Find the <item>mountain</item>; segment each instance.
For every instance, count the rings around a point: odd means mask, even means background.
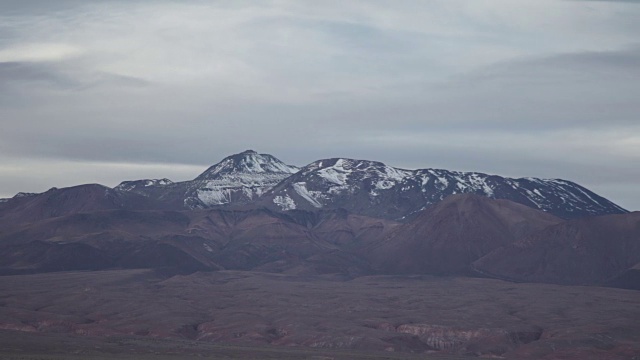
[[[190,207],[208,207],[227,204],[247,203],[256,200],[266,191],[294,173],[298,171],[298,167],[287,165],[269,154],[259,154],[251,149],[239,154],[230,156],[208,169],[194,180],[188,193],[186,201],[190,203]]]
[[[196,181],[201,180],[214,180],[227,179],[244,184],[248,184],[264,181],[262,176],[269,177],[275,174],[292,174],[298,171],[297,167],[287,165],[271,155],[267,154],[259,154],[253,150],[247,150],[241,153],[227,157],[217,164],[209,168],[195,179]]]
[[[373,266],[379,273],[392,274],[457,274],[468,275],[472,273],[470,265],[476,260],[496,249],[514,243],[522,237],[561,222],[561,219],[547,213],[507,200],[496,200],[472,194],[459,194],[448,197],[443,201],[420,212],[413,220],[398,227],[382,240],[372,244],[363,251],[371,261]]]
[[[626,213],[627,211],[581,186],[565,180],[546,180],[534,178],[523,178],[515,179],[473,172],[461,172],[433,169],[407,170],[391,167],[380,162],[339,158],[315,161],[302,168],[296,173],[287,178],[262,196],[262,203],[266,206],[276,207],[281,210],[302,209],[308,210],[324,208],[344,208],[352,212],[369,216],[400,220],[411,217],[428,206],[436,203],[451,195],[463,193],[477,194],[496,199],[507,199],[566,219],[597,215]]]
[[[366,261],[348,251],[360,242],[374,240],[386,235],[397,223],[334,211],[309,212],[297,211],[285,214],[264,209],[248,210],[211,209],[205,210],[171,211],[108,209],[62,215],[20,224],[6,223],[0,217],[0,274],[12,274],[72,270],[95,270],[117,268],[167,268],[180,273],[188,273],[199,270],[213,270],[226,269],[305,273],[338,273],[363,274],[368,270]]]
[[[380,218],[403,221],[409,220],[419,212],[451,195],[463,193],[476,194],[496,199],[507,199],[567,219],[598,215],[627,213],[627,211],[606,199],[575,183],[561,179],[510,178],[474,172],[461,172],[436,169],[404,170],[373,161],[338,158],[319,160],[301,168],[287,164],[268,154],[259,154],[251,149],[228,157],[209,168],[193,180],[173,183],[170,179],[149,179],[123,182],[114,188],[116,192],[137,194],[148,198],[157,204],[158,208],[166,210],[199,209],[222,207],[266,207],[276,211],[331,209],[345,209],[353,213]]]
[[[30,194],[20,193],[4,202],[0,203],[0,222],[6,226],[83,212],[113,209],[124,209],[147,210],[159,207],[160,203],[141,195],[131,192],[122,192],[97,184],[87,184],[60,189],[54,188],[40,194]]]
[[[175,183],[167,179],[140,180],[123,182],[113,189],[122,193],[133,192],[150,198],[163,203],[169,208],[176,209],[202,209],[220,206],[239,205],[251,203],[255,201],[265,192],[292,174],[298,171],[297,167],[288,165],[268,154],[259,154],[251,149],[241,153],[229,156],[209,168],[193,180]]]
[[[42,194],[21,193],[0,203],[0,214],[23,213],[27,216],[59,216],[67,212],[53,207],[67,207],[81,211],[101,209],[141,209],[174,210],[220,208],[268,208],[275,211],[289,211],[297,209],[309,211],[344,209],[353,214],[399,221],[408,221],[429,206],[437,203],[451,195],[466,193],[481,195],[489,198],[510,200],[567,219],[601,215],[628,213],[621,207],[577,184],[565,180],[555,179],[521,178],[515,179],[473,172],[461,172],[436,169],[406,170],[392,167],[379,162],[341,158],[318,160],[302,168],[286,164],[269,154],[259,154],[252,150],[229,156],[209,168],[193,180],[176,182],[166,179],[152,179],[124,181],[112,190],[95,184],[63,189],[55,189]],[[76,200],[53,200],[50,196],[65,193]],[[75,205],[67,203],[76,201]]]
[[[71,344],[68,352],[112,356],[125,348],[137,356],[173,356],[196,357],[220,350],[222,357],[234,357],[236,345],[249,345],[249,358],[353,358],[355,348],[368,351],[358,358],[378,357],[371,350],[384,351],[383,358],[438,356],[533,359],[629,359],[640,352],[637,297],[633,291],[596,287],[568,287],[545,284],[516,284],[500,280],[588,285],[640,289],[640,212],[630,213],[579,185],[564,180],[518,179],[434,169],[403,170],[378,162],[337,158],[317,161],[302,168],[287,165],[272,156],[249,150],[223,159],[192,180],[179,182],[163,179],[128,180],[112,189],[95,183],[37,193],[21,193],[0,203],[0,344],[20,358],[62,351],[59,344]],[[303,346],[314,347],[314,352],[292,348]],[[288,347],[280,353],[274,352],[272,346]],[[317,348],[347,350],[328,353]],[[154,347],[141,346],[146,337]]]
[[[148,196],[149,189],[160,189],[163,187],[175,184],[170,180],[166,178],[162,179],[149,179],[129,181],[124,181],[114,188],[115,190],[123,192],[127,192],[136,193]]]
[[[461,172],[438,169],[406,170],[389,166],[379,162],[341,158],[319,160],[301,168],[287,164],[268,154],[259,154],[251,149],[228,157],[209,168],[193,180],[176,182],[166,179],[147,179],[122,182],[113,189],[103,189],[113,201],[110,205],[95,206],[100,209],[113,208],[170,210],[201,209],[225,207],[266,207],[277,211],[330,209],[345,209],[352,213],[393,220],[407,221],[419,212],[451,195],[465,193],[476,194],[495,199],[507,199],[567,219],[601,215],[628,213],[625,209],[575,183],[560,179],[510,178],[474,172]],[[36,203],[48,197],[51,191],[41,194],[19,193],[13,199],[0,199],[0,216],[36,199]],[[90,195],[87,204],[93,204],[100,196]],[[45,200],[43,206],[59,206]],[[84,185],[73,189],[99,185]],[[96,193],[102,193],[102,187]],[[87,205],[88,210],[94,205]],[[34,208],[36,213],[42,211]],[[78,205],[79,209],[86,205]]]
[[[530,282],[543,282],[563,284],[605,284],[616,279],[629,282],[637,274],[634,268],[640,261],[640,211],[628,214],[601,216],[567,221],[528,235],[516,242],[495,250],[473,264],[474,268],[483,274],[503,279]],[[624,273],[630,278],[625,281]]]

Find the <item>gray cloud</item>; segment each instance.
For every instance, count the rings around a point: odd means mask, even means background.
[[[606,2],[623,3],[636,4],[640,4],[640,1],[636,0],[570,0],[568,1],[572,1],[593,2]]]
[[[16,191],[42,191],[50,187],[89,181],[115,185],[119,180],[161,176],[183,181],[229,154],[250,148],[272,154],[291,164],[303,165],[319,158],[341,156],[378,160],[406,168],[436,167],[520,176],[561,177],[582,183],[630,208],[640,208],[640,199],[632,186],[640,179],[640,100],[640,51],[636,38],[638,9],[621,4],[539,1],[503,1],[399,3],[383,1],[341,2],[341,7],[326,1],[313,6],[287,1],[270,3],[146,1],[126,2],[65,0],[61,2],[3,2],[0,22],[0,196],[10,196]],[[57,167],[65,170],[54,178],[40,175],[40,169],[51,171]]]
[[[55,64],[24,62],[0,62],[0,90],[9,93],[17,89],[26,87],[32,90],[39,91],[45,89],[53,89],[62,91],[67,90],[83,90],[90,88],[104,86],[141,87],[149,85],[149,82],[138,78],[103,72],[87,73],[72,70],[68,67],[62,66]]]
[[[70,79],[65,79],[49,69],[49,68],[28,63],[12,62],[2,62],[0,65],[0,78],[2,79],[1,83],[6,87],[10,82],[22,82],[27,83],[40,82],[66,87],[70,84]]]
[[[441,100],[430,104],[444,114],[446,120],[461,125],[475,127],[473,123],[482,128],[510,128],[514,131],[544,131],[566,128],[611,128],[637,125],[637,114],[640,110],[637,95],[640,91],[640,49],[635,47],[618,51],[570,53],[535,59],[519,60],[501,63],[456,77],[453,81],[443,84],[437,97]],[[462,104],[456,109],[446,108],[452,103]]]

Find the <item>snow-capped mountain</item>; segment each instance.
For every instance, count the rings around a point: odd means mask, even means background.
[[[343,208],[357,214],[396,220],[408,219],[421,210],[453,194],[470,193],[497,199],[506,199],[541,210],[566,219],[595,215],[618,214],[628,212],[619,206],[575,183],[561,179],[510,178],[474,172],[461,172],[436,169],[406,170],[392,167],[379,162],[341,158],[319,160],[301,168],[286,164],[270,155],[248,150],[241,153],[229,156],[209,168],[193,180],[174,183],[167,179],[129,181],[121,183],[115,189],[121,192],[143,195],[157,202],[167,209],[198,209],[224,206],[249,205],[266,207],[282,211],[298,209],[306,210]]]
[[[241,153],[233,155],[227,157],[217,164],[212,166],[196,178],[194,181],[230,179],[235,183],[252,183],[261,176],[266,176],[276,174],[292,174],[300,170],[297,167],[288,165],[271,155],[267,154],[259,154],[253,150],[247,150]]]
[[[208,169],[191,182],[185,198],[185,206],[192,208],[205,208],[219,205],[245,203],[255,201],[265,192],[300,169],[296,167],[288,165],[268,154],[259,154],[251,149],[238,154],[230,156]]]
[[[286,164],[269,154],[259,154],[251,149],[241,153],[229,156],[209,168],[193,180],[175,183],[167,179],[125,181],[114,189],[124,192],[133,192],[153,198],[169,205],[170,208],[184,208],[189,209],[208,208],[229,205],[247,204],[256,201],[265,192],[294,173],[298,171],[297,167]]]
[[[547,180],[534,178],[523,178],[515,179],[473,172],[461,172],[433,169],[406,170],[391,167],[379,162],[338,158],[315,161],[302,168],[263,196],[263,202],[268,202],[282,210],[300,209],[341,208],[364,215],[394,219],[404,219],[452,194],[469,193],[481,195],[496,199],[506,199],[551,213],[562,218],[575,218],[584,216],[625,213],[625,210],[592,192],[572,182],[556,179]]]

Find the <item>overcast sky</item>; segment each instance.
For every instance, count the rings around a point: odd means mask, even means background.
[[[123,180],[164,177],[177,181],[191,179],[225,156],[248,149],[271,154],[290,164],[303,165],[322,158],[345,157],[382,161],[396,167],[476,171],[514,177],[562,178],[575,181],[631,210],[640,210],[640,1],[535,0],[321,1],[0,0],[0,197],[12,197],[17,191],[42,192],[49,188],[96,182],[113,187]]]

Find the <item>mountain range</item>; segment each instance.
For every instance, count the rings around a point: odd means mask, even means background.
[[[113,188],[97,184],[85,184],[0,200],[0,291],[0,358],[49,358],[49,354],[110,358],[127,351],[134,358],[169,357],[391,359],[423,358],[630,359],[640,354],[637,298],[640,290],[640,212],[629,212],[585,188],[568,180],[527,178],[514,179],[491,175],[434,169],[409,170],[392,167],[379,162],[341,158],[319,160],[302,167],[288,165],[270,155],[248,151],[225,158],[191,181],[174,182],[168,179],[146,179],[123,182]]]
[[[581,186],[567,180],[528,178],[513,179],[492,175],[433,169],[408,170],[395,168],[379,162],[339,158],[319,160],[300,168],[286,164],[270,155],[247,151],[224,158],[191,181],[174,182],[167,179],[125,181],[113,188],[92,184],[50,190],[39,194],[20,194],[0,202],[0,274],[16,274],[71,270],[90,270],[120,268],[154,268],[177,273],[222,269],[262,271],[295,274],[343,274],[349,276],[372,274],[425,274],[493,277],[505,280],[640,288],[636,271],[640,263],[640,217]]]
[[[522,178],[514,179],[474,172],[463,172],[433,169],[406,170],[389,166],[379,162],[338,158],[319,160],[300,168],[286,164],[271,155],[247,151],[227,157],[190,181],[174,182],[168,179],[148,179],[123,182],[112,189],[105,188],[105,197],[117,208],[133,209],[186,210],[215,208],[264,207],[279,211],[329,209],[342,208],[357,214],[400,221],[411,218],[420,211],[454,194],[469,193],[496,199],[507,199],[567,219],[598,215],[628,213],[625,209],[581,186],[567,180],[555,179]],[[3,208],[20,207],[37,199],[55,197],[60,190],[54,188],[43,194],[19,194],[11,199],[4,199]],[[59,204],[59,200],[49,199],[51,204]]]

